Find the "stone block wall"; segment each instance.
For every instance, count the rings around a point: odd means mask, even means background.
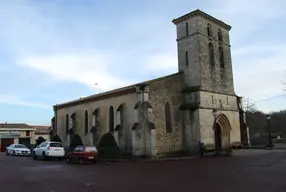
[[[181,112],[179,108],[182,103],[182,95],[180,91],[182,91],[183,75],[179,73],[178,74],[174,74],[155,81],[155,82],[151,83],[150,87],[149,100],[152,107],[153,113],[153,118],[155,126],[156,135],[156,139],[157,153],[164,153],[176,151],[182,149],[182,117]],[[165,106],[166,102],[169,102],[171,107],[172,127],[172,132],[166,132],[165,117]]]
[[[199,39],[199,47],[198,45],[199,53],[199,58],[201,65],[202,89],[205,90],[230,94],[234,94],[233,76],[230,45],[229,38],[229,32],[225,29],[203,18],[199,17],[198,16]],[[209,43],[213,44],[215,66],[213,68],[210,64],[209,49]],[[219,55],[219,46],[223,47],[224,57],[224,62],[225,60],[224,69],[220,68]],[[207,37],[207,27],[210,23],[212,31],[212,37]],[[222,30],[223,41],[221,42],[218,41],[218,29]]]

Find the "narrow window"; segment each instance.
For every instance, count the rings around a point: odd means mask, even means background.
[[[99,124],[99,120],[100,116],[99,118],[100,111],[99,113],[99,108],[98,108],[94,110],[93,115],[93,126],[91,130],[92,130],[92,140],[94,141],[92,141],[95,146],[98,140],[98,136]]]
[[[223,68],[224,68],[224,56],[222,47],[219,47],[219,55],[220,67]]]
[[[97,126],[99,123],[99,109],[96,109],[94,112],[94,126]]]
[[[165,105],[165,118],[166,132],[168,133],[172,132],[172,123],[171,114],[170,105],[168,101]]]
[[[227,106],[229,104],[228,97],[227,98]]]
[[[30,131],[26,131],[26,136],[29,137],[30,135]]]
[[[210,65],[213,66],[215,65],[214,60],[214,55],[213,44],[211,43],[209,43],[209,55]]]
[[[112,132],[114,131],[114,111],[113,106],[110,106],[109,111],[109,131]]]
[[[189,35],[188,24],[187,22],[186,24],[186,36],[188,36]]]
[[[88,134],[88,113],[86,109],[84,117],[84,128],[85,134]]]
[[[214,96],[212,96],[212,104],[214,104]]]
[[[223,101],[219,100],[219,107],[222,108],[222,102]]]
[[[208,37],[212,37],[212,29],[210,24],[208,24],[207,27],[207,33]]]
[[[66,133],[68,133],[69,129],[69,116],[70,115],[66,114]]]
[[[219,41],[223,41],[222,34],[222,33],[221,29],[218,29],[218,39]]]
[[[186,61],[185,60],[186,63],[187,68],[189,64],[188,54],[188,51],[186,51],[185,54],[185,59]]]

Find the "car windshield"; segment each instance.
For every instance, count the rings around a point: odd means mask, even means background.
[[[50,147],[63,147],[61,143],[50,143]]]
[[[86,147],[85,150],[87,152],[97,152],[96,147],[90,146],[92,147]]]
[[[24,145],[20,144],[19,145],[15,145],[15,148],[28,148]]]

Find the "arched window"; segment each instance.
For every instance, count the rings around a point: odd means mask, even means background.
[[[69,129],[69,116],[70,115],[66,114],[66,133],[68,133]]]
[[[171,112],[170,105],[168,101],[165,105],[165,122],[166,130],[167,134],[168,132],[172,132],[172,125]]]
[[[210,65],[213,66],[215,65],[214,59],[214,55],[213,44],[211,43],[209,43],[209,57]]]
[[[186,65],[188,68],[189,62],[188,55],[188,51],[186,51],[185,54],[185,59]]]
[[[109,131],[112,132],[114,131],[114,110],[113,106],[110,106],[109,111]]]
[[[84,121],[84,128],[85,134],[88,134],[88,112],[89,111],[85,110]]]
[[[208,37],[212,37],[212,28],[210,24],[208,24],[207,27],[207,33]]]
[[[188,24],[187,22],[185,28],[186,26],[186,36],[188,36],[189,35]]]
[[[225,65],[224,60],[224,55],[222,47],[219,47],[219,55],[220,67],[223,68],[224,68],[224,63]]]
[[[218,29],[218,39],[219,41],[223,41],[222,33],[221,29]]]
[[[93,124],[94,126],[98,126],[99,122],[99,108],[97,108],[93,113]]]

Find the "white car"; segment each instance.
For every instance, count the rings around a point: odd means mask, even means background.
[[[31,155],[31,150],[26,147],[25,145],[21,144],[11,144],[10,146],[6,147],[6,155],[21,156],[27,156]]]
[[[34,149],[33,150],[32,154],[34,159],[38,158],[39,157],[43,157],[45,159],[50,157],[50,158],[54,157],[56,158],[63,159],[65,155],[65,151],[63,146],[62,143],[58,142],[54,142],[47,141],[43,142],[38,146]]]

